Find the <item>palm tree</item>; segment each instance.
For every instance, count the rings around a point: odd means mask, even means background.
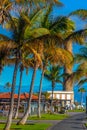
[[[64,63],[67,61],[65,61],[66,58],[68,62],[69,61],[68,63],[73,59],[71,57],[73,56],[68,52],[66,53],[66,51],[62,49],[56,49],[56,46],[54,47],[52,53],[51,51],[52,49],[53,46],[52,46],[48,49],[50,49],[48,55],[48,57],[52,57],[53,54],[53,56],[52,61],[54,58],[56,54],[57,55],[55,59],[57,61],[61,58],[58,58],[62,56],[62,60],[63,59],[62,62]],[[34,38],[38,38],[36,34],[35,36],[35,32],[34,32],[34,36],[33,33],[31,31],[30,34],[28,31],[32,28],[28,26],[26,32],[24,33],[28,34],[25,36],[27,36],[26,39],[31,36],[32,33],[32,37],[33,35],[34,37],[33,38],[31,37],[33,39]],[[23,119],[17,123],[25,124],[23,123],[25,122],[27,118],[25,120],[25,117],[29,116],[27,115],[29,114],[25,114],[24,118],[23,116],[24,119]],[[36,19],[37,19],[36,24],[38,20],[38,15],[39,17],[44,15],[40,13],[42,12],[40,11],[37,16]],[[45,37],[42,32],[44,31],[40,32],[40,37],[41,35],[43,42],[44,40],[43,41],[44,38]],[[50,34],[50,30],[49,32],[47,27],[47,32],[45,32],[49,34],[47,36],[48,38]],[[43,23],[43,21],[41,18],[40,25],[38,24],[42,29],[41,23]],[[35,28],[35,24],[34,26],[35,30],[33,31],[35,31],[38,29]],[[62,54],[66,54],[65,53],[69,56],[64,55]],[[43,53],[48,53],[46,51]],[[27,112],[29,113],[29,108]],[[31,22],[33,22],[32,20]],[[43,35],[44,37],[42,37]],[[51,53],[50,55],[50,51]],[[65,58],[64,60],[64,56]],[[63,24],[63,23],[62,22],[62,24]],[[56,23],[56,25],[57,25],[57,24]],[[55,28],[54,27],[54,29],[55,29]],[[39,31],[40,30],[38,30],[38,31]],[[50,38],[51,38],[51,37],[50,36]],[[52,44],[53,44],[53,43],[52,42]],[[35,47],[35,44],[34,45]],[[55,49],[54,50],[54,48],[55,48]],[[61,51],[62,51],[62,52],[61,53]],[[28,33],[27,33],[27,32],[28,32]],[[54,54],[55,54],[55,55],[54,55]],[[69,60],[70,59],[70,61]]]
[[[65,38],[64,43],[65,41],[65,49],[72,53],[72,42],[75,42],[80,44],[84,44],[85,39],[87,35],[87,29],[83,29],[85,30],[81,30],[74,32],[73,32]],[[64,84],[65,90],[70,91],[72,90],[73,86],[74,85],[70,82],[72,82],[69,77],[68,77],[67,81],[66,78]],[[72,74],[72,65],[74,64],[71,64],[71,68],[69,68],[65,67],[65,73],[70,74]]]
[[[86,82],[87,74],[87,49],[86,44],[84,47],[80,48],[80,53],[75,55],[75,61],[78,65],[76,72],[77,74],[76,75],[78,76],[75,76],[79,78],[77,78],[78,80],[77,81],[79,84],[80,85],[85,82]],[[81,84],[80,82],[81,79]]]
[[[22,64],[20,67],[20,79],[18,91],[18,98],[17,103],[16,112],[14,116],[15,119],[17,119],[18,115],[19,108],[20,102],[20,96],[22,84],[22,77],[24,68]]]
[[[42,25],[42,27],[48,28],[50,30],[51,34],[50,35],[52,36],[48,36],[44,38],[46,39],[45,41],[42,39],[45,43],[44,46],[44,50],[42,60],[43,58],[43,64],[41,77],[39,91],[38,111],[38,117],[41,117],[40,110],[40,102],[41,94],[42,86],[42,82],[44,75],[44,73],[49,62],[53,64],[55,63],[56,64],[60,62],[62,62],[62,64],[68,64],[68,63],[70,64],[72,57],[70,60],[70,56],[71,57],[69,52],[65,52],[64,50],[60,48],[59,49],[56,47],[60,46],[59,47],[63,45],[59,44],[60,43],[64,42],[63,41],[62,37],[61,36],[61,32],[60,34],[61,29],[64,30],[66,30],[67,26],[67,18],[65,17],[59,17],[55,20],[52,20],[52,18],[50,22],[49,16],[52,10],[52,6],[49,6],[46,13],[43,17],[43,21],[41,21]],[[68,60],[67,58],[68,56]],[[71,27],[72,29],[72,26]]]
[[[30,28],[31,26],[30,27],[30,22],[28,18],[25,16],[24,18],[24,15],[23,15],[18,18],[16,18],[10,17],[11,22],[10,20],[8,24],[10,26],[8,26],[12,31],[13,35],[13,42],[12,40],[12,39],[10,39],[12,42],[16,43],[17,46],[14,52],[16,54],[15,58],[16,56],[15,64],[15,68],[13,76],[12,89],[11,94],[12,92],[11,99],[11,107],[9,112],[10,112],[8,116],[7,125],[6,123],[5,130],[8,130],[11,124],[12,119],[13,107],[14,101],[14,97],[13,99],[15,85],[16,81],[16,77],[18,65],[19,63],[19,59],[21,59],[21,49],[23,44],[26,43],[26,38],[28,42],[28,39],[33,40],[29,38],[31,37],[33,38],[33,39],[38,37],[39,35],[40,34],[40,36],[43,35],[48,34],[48,33],[47,29],[41,28],[43,32],[41,34],[38,32],[40,31],[41,33],[40,28],[37,28],[37,31],[35,27],[33,29],[34,24],[35,20],[34,17],[36,17],[37,20],[38,15],[37,18],[36,15],[32,18],[34,20],[31,22],[32,28]],[[36,54],[34,50],[32,49],[31,48],[32,52],[33,53],[35,53]],[[34,34],[35,33],[38,35],[34,36]],[[26,25],[27,23],[26,29],[24,25]],[[30,29],[30,32],[31,32],[33,33],[30,33],[29,32]],[[34,30],[33,32],[32,30],[32,29]]]
[[[51,109],[53,106],[53,94],[55,86],[55,83],[62,83],[61,79],[59,78],[61,77],[60,74],[60,67],[58,66],[50,66],[52,67],[48,68],[48,70],[45,74],[46,77],[50,80],[51,80],[52,84],[52,92],[51,105]],[[52,112],[53,112],[53,111],[52,110]]]
[[[42,63],[42,61],[39,53],[37,53],[37,51],[32,48],[30,49],[29,45],[25,46],[26,48],[27,49],[28,49],[26,53],[29,54],[28,50],[29,52],[29,48],[33,53],[34,54],[33,57],[33,69],[34,67],[32,78],[30,87],[29,96],[27,107],[26,111],[23,117],[17,124],[24,124],[26,121],[30,113],[31,106],[31,102],[33,90],[35,77],[36,76],[36,72],[38,68]],[[39,51],[39,50],[38,49],[38,51]]]
[[[51,22],[48,17],[50,15],[51,9],[51,5],[48,10],[48,12],[45,17],[43,22],[42,23],[43,26],[49,29],[52,35],[51,34],[51,38],[48,39],[49,42],[53,42],[53,44],[55,40],[56,42],[56,43],[59,47],[59,45],[63,47],[72,54],[73,54],[72,49],[72,42],[80,43],[80,44],[84,43],[84,40],[87,34],[87,29],[77,31],[73,31],[75,30],[75,27],[74,22],[67,17],[58,17],[54,20],[51,19]],[[72,90],[73,84],[71,82],[70,78],[67,79],[67,81],[65,77],[64,85],[64,89],[69,91]],[[72,64],[71,62],[71,67],[69,66],[70,67],[65,66],[65,70],[64,68],[65,73],[70,74],[72,74]],[[63,43],[64,44],[59,44],[59,43]]]
[[[78,92],[82,93],[81,94],[81,107],[83,104],[83,93],[86,92],[85,88],[81,88],[83,87],[79,88]]]
[[[84,41],[87,35],[87,29],[83,29],[85,30],[80,30],[76,32],[71,31],[73,32],[71,34],[66,37],[68,38],[65,38],[65,43],[67,43],[65,47],[65,49],[71,52],[72,54],[72,42],[75,41],[75,42],[80,44],[84,44]],[[87,10],[86,10],[80,9],[82,10],[78,10],[73,12],[68,16],[76,15],[83,19],[86,19],[87,17]],[[67,81],[65,77],[64,87],[66,91],[67,89],[68,91],[72,90],[72,88],[73,84],[71,79],[69,78],[71,77],[68,77]],[[68,69],[66,66],[65,68],[65,73],[72,74],[73,74],[72,71],[72,66],[71,69]]]

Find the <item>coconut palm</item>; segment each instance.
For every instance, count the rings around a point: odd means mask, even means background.
[[[61,57],[61,55],[63,60],[62,61],[63,63],[65,63],[65,59],[67,59],[67,61],[69,61],[70,58],[72,59],[71,57],[72,57],[71,54],[68,51],[67,54],[68,56],[62,54],[65,54],[66,52],[65,50],[62,50],[62,49],[56,49],[56,46],[53,47],[53,45],[51,47],[49,46],[49,53],[48,53],[48,57],[50,57],[51,58],[52,56],[53,55],[52,61],[55,58],[56,61],[58,62],[60,56]],[[32,27],[28,27],[27,30],[28,33],[27,33],[28,34],[26,38],[27,39],[27,37],[29,37],[32,34],[32,32],[29,34],[28,30],[29,31],[30,28]],[[37,25],[40,26],[42,28],[43,26],[42,26],[43,20],[44,18],[42,17],[42,19],[40,20],[40,24]],[[24,120],[23,119],[21,121],[17,123],[25,124],[23,122],[25,122],[25,119]],[[48,33],[47,37],[48,39],[51,38],[50,33]],[[42,32],[40,32],[42,39],[44,41],[43,39],[44,39],[44,37],[46,38],[46,36],[42,37]],[[37,35],[35,35],[35,33],[34,33],[34,39],[36,37],[38,38]],[[25,118],[25,116],[28,116],[28,114],[26,114],[23,118]],[[57,23],[55,23],[56,27],[58,26]],[[36,24],[39,19],[38,19],[38,17],[37,18]],[[67,25],[62,22],[62,25],[64,24],[65,25]],[[59,24],[61,22],[59,21],[59,23],[58,23],[59,25],[61,24]],[[52,47],[53,47],[53,51],[51,51],[52,50]],[[49,32],[53,32],[50,30]],[[38,15],[40,15],[41,16],[38,12]],[[45,15],[45,18],[46,18],[46,15]],[[35,28],[35,25],[34,25],[34,28]],[[57,28],[54,28],[54,30]],[[31,39],[33,39],[32,36]],[[54,44],[51,42],[51,44]],[[44,53],[47,53],[47,52],[44,52]],[[55,57],[55,55],[58,55]],[[29,110],[28,110],[28,113],[29,113]],[[57,38],[56,39],[58,39],[59,37]],[[42,16],[44,15],[42,14]],[[65,28],[67,27],[65,26]],[[64,59],[64,57],[66,58]],[[34,22],[32,21],[32,22]],[[48,27],[50,27],[48,26]],[[51,41],[53,41],[51,40]],[[56,54],[54,55],[54,54]],[[56,57],[58,57],[56,58]],[[48,9],[49,10],[49,9]],[[63,20],[63,19],[62,19]],[[54,23],[53,23],[54,24]],[[61,26],[62,27],[62,26]],[[48,28],[47,28],[48,29]],[[36,31],[36,30],[35,30]],[[32,35],[33,36],[33,35]],[[50,37],[49,37],[50,36]],[[55,36],[56,37],[56,36]],[[54,39],[55,39],[55,38]],[[56,40],[57,41],[57,40]],[[50,45],[50,44],[49,44]],[[62,52],[61,52],[62,51]],[[51,52],[51,53],[50,53]],[[63,55],[63,56],[62,55]],[[69,62],[68,62],[69,63]],[[27,119],[27,118],[26,118]]]
[[[84,44],[86,36],[87,36],[87,29],[83,29],[85,30],[80,30],[75,32],[71,32],[73,33],[69,35],[65,38],[64,43],[65,41],[65,49],[72,53],[72,43],[75,42],[79,44]],[[74,85],[70,82],[72,82],[69,77],[68,77],[67,81],[66,78],[64,84],[65,90],[70,91],[72,90],[73,86]],[[65,67],[65,73],[70,74],[72,74],[72,66],[71,64],[71,68],[69,68]]]
[[[80,30],[75,33],[76,32],[72,32],[72,35],[71,33],[72,36],[68,36],[68,38],[71,37],[71,38],[67,40],[67,45],[66,43],[67,47],[64,47],[72,53],[72,43],[75,39],[76,41],[74,42],[81,44],[79,43],[84,44],[84,41],[87,35],[87,33],[86,29],[84,30]],[[69,16],[76,15],[83,19],[86,19],[87,17],[86,18],[87,11],[82,9],[83,10],[78,10],[71,13]],[[65,90],[71,91],[69,90],[72,90],[72,86],[73,86],[71,79],[68,77],[67,81],[66,78],[64,84]],[[71,69],[65,68],[65,73],[72,74],[72,66]],[[76,37],[75,35],[76,33]]]
[[[86,46],[81,48],[80,47],[80,51],[79,54],[76,54],[74,60],[75,62],[74,63],[78,65],[76,69],[77,70],[75,70],[70,74],[65,74],[66,80],[69,79],[71,82],[71,84],[75,85],[74,84],[78,85],[79,84],[80,86],[79,81],[80,83],[80,79],[83,84],[86,80],[87,74],[87,47]]]
[[[28,68],[33,66],[32,60],[30,59],[26,59],[28,58],[24,57],[24,53],[22,53],[22,57],[20,65],[20,78],[18,92],[18,98],[17,102],[16,113],[15,112],[14,118],[17,119],[18,117],[19,108],[20,104],[20,96],[22,84],[23,70],[26,69],[26,73],[28,73]],[[23,49],[24,49],[24,48],[23,47]]]
[[[87,92],[86,91],[85,88],[81,87],[82,88],[79,88],[78,92],[82,93],[81,94],[81,106],[83,106],[83,93]],[[81,83],[81,82],[80,81],[80,83]]]
[[[52,92],[51,105],[51,109],[53,106],[53,94],[55,86],[55,83],[62,83],[61,79],[60,72],[61,71],[59,66],[51,66],[47,69],[49,70],[45,73],[45,75],[50,81],[51,79],[52,85]],[[53,112],[53,111],[52,110],[52,112]]]
[[[44,60],[42,57],[43,61],[43,65],[41,78],[40,83],[39,93],[38,112],[38,117],[41,117],[40,110],[40,102],[41,94],[42,86],[42,82],[44,75],[45,70],[49,62],[52,63],[56,63],[56,64],[60,62],[63,64],[67,63],[68,65],[68,63],[71,64],[68,62],[73,60],[67,60],[67,57],[68,56],[68,58],[73,57],[71,56],[70,57],[67,55],[71,55],[69,53],[70,52],[65,53],[64,50],[60,49],[59,47],[59,49],[56,47],[60,46],[58,47],[62,46],[63,38],[62,40],[61,33],[62,33],[61,28],[63,31],[67,29],[67,23],[68,19],[65,17],[59,17],[55,20],[51,19],[49,19],[50,14],[52,10],[52,6],[49,6],[47,11],[44,17],[43,16],[42,26],[49,29],[51,33],[50,36],[45,37],[46,41],[45,39],[44,50],[43,54]],[[70,24],[71,28],[73,27]],[[65,55],[62,54],[66,53],[65,54]]]
[[[37,51],[32,48],[30,49],[29,45],[25,46],[26,49],[28,49],[26,53],[29,54],[29,49],[32,50],[32,51],[34,55],[32,55],[33,56],[33,75],[32,75],[31,85],[30,85],[30,90],[29,90],[29,99],[28,100],[27,108],[25,113],[22,119],[18,122],[18,124],[24,124],[26,121],[30,113],[30,109],[31,109],[31,99],[32,99],[32,93],[33,93],[34,81],[35,80],[36,72],[38,68],[42,64],[42,61],[39,53],[37,53]],[[39,46],[38,46],[39,47]],[[39,49],[40,49],[40,48]],[[25,49],[24,49],[25,50]],[[38,50],[39,51],[39,50]],[[28,57],[29,57],[29,56]]]
[[[22,84],[22,77],[24,68],[22,64],[20,67],[20,79],[18,91],[18,98],[17,103],[16,112],[14,116],[15,119],[17,119],[18,115],[19,108],[20,102],[20,96]]]
[[[16,61],[15,66],[14,76],[15,75],[13,78],[14,79],[13,82],[12,86],[12,90],[11,101],[12,99],[11,104],[11,109],[9,110],[11,110],[8,117],[7,123],[5,129],[9,129],[11,123],[13,110],[14,98],[13,99],[15,85],[16,81],[16,77],[18,64],[19,60],[21,57],[21,48],[23,44],[24,42],[25,44],[25,42],[27,31],[26,31],[28,27],[28,30],[30,25],[28,22],[30,22],[26,20],[26,23],[25,21],[24,15],[22,16],[21,16],[18,18],[12,18],[14,17],[10,18],[11,20],[11,22],[10,20],[8,24],[9,26],[8,27],[10,28],[13,34],[13,38],[12,36],[13,39],[13,43],[14,41],[17,46],[14,52],[16,54],[15,58],[16,57],[15,63]],[[34,32],[37,33],[39,33],[37,32],[41,30],[39,29],[38,28],[36,32],[36,29],[33,33],[33,30],[31,35],[30,33],[27,37],[32,35],[33,39],[34,37],[33,36]],[[43,33],[44,35],[46,31],[46,35],[47,34],[47,30],[45,28],[45,30],[42,28],[40,28],[45,32]],[[27,22],[29,24],[29,26],[28,24],[24,30],[24,26],[25,28],[24,24],[25,26]],[[33,26],[34,22],[34,20],[32,23]],[[38,35],[36,36],[35,37],[35,38],[39,36]],[[11,40],[12,42],[12,39],[10,39]]]
[[[57,48],[54,49],[52,45],[51,47],[51,43],[50,45],[46,45],[46,48],[44,50],[44,60],[42,57],[43,61],[42,59],[43,63],[42,61],[43,65],[42,66],[42,71],[40,83],[39,89],[38,104],[38,117],[41,117],[40,110],[40,102],[41,98],[42,84],[43,79],[45,71],[47,70],[47,66],[50,64],[48,63],[53,64],[60,64],[64,65],[65,64],[66,65],[70,63],[73,59],[72,57],[71,59],[72,55],[70,53],[60,48],[59,49]]]
[[[60,45],[66,49],[68,51],[73,54],[72,49],[72,42],[75,42],[80,44],[84,43],[84,40],[87,34],[87,29],[77,31],[73,31],[75,30],[75,27],[74,22],[67,17],[58,17],[54,20],[51,20],[51,22],[48,18],[48,17],[50,13],[51,8],[50,6],[49,11],[44,20],[43,25],[44,27],[48,28],[51,32],[52,35],[50,39],[48,40],[51,42],[57,41],[56,42],[56,43],[58,46],[60,41],[60,43],[63,43],[63,45],[61,44]],[[69,78],[66,80],[65,78],[64,85],[64,89],[69,91],[72,90],[73,84],[71,83]],[[69,67],[65,67],[65,73],[71,74],[72,72],[72,63],[70,68],[70,65]],[[56,39],[55,41],[54,38]],[[53,36],[55,35],[55,37]]]

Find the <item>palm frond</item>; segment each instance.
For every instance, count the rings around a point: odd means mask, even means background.
[[[79,17],[83,20],[86,20],[87,18],[87,10],[85,9],[80,9],[75,11],[72,12],[72,14],[71,12],[69,16],[71,16],[75,15]]]
[[[85,55],[80,54],[76,54],[74,60],[76,63],[81,63],[85,61],[87,61],[87,56]]]
[[[85,83],[87,82],[87,78],[83,79],[81,79],[78,84],[79,87],[80,85],[80,87]]]
[[[2,34],[0,34],[0,41],[3,40],[12,40],[10,38]]]
[[[24,39],[32,39],[40,37],[45,35],[50,34],[49,30],[45,28],[38,28],[31,30],[30,31],[30,27],[27,27],[24,33]]]
[[[83,44],[85,40],[85,39],[87,36],[87,29],[82,29],[84,30],[81,30],[74,32],[68,36],[65,40],[65,41],[74,40],[72,41],[76,42],[80,44]]]
[[[25,20],[27,24],[30,25],[31,25],[31,23],[29,17],[30,16],[28,16],[23,13],[22,12],[21,16],[24,20],[24,22]]]
[[[53,22],[52,20],[51,26],[48,28],[52,31],[59,32],[63,33],[61,32],[67,31],[65,32],[69,31],[67,32],[72,32],[74,30],[74,26],[75,26],[73,21],[68,18],[69,17],[62,16],[58,16],[56,19],[55,18]]]

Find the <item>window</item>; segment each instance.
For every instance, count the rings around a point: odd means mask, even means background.
[[[62,99],[65,99],[65,94],[62,94]]]
[[[67,99],[70,99],[70,94],[67,94]]]
[[[56,94],[56,98],[59,99],[60,99],[60,94]]]

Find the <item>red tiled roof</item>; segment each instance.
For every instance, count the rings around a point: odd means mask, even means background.
[[[21,99],[25,99],[29,98],[29,94],[27,93],[22,93],[20,96]],[[38,96],[34,95],[32,95],[32,99],[35,100],[39,99],[38,98]]]
[[[11,93],[9,92],[7,93],[0,93],[0,99],[9,99],[11,97]],[[19,97],[18,96],[17,94],[14,94],[14,97],[15,99]]]
[[[0,93],[0,99],[9,99],[11,97],[11,93],[9,92],[7,93]],[[27,93],[23,93],[20,95],[20,99],[25,99],[29,98],[29,94]],[[38,96],[34,95],[32,95],[32,99],[35,100],[39,99],[38,98]],[[18,97],[18,95],[16,94],[14,94],[14,98],[17,99]]]

